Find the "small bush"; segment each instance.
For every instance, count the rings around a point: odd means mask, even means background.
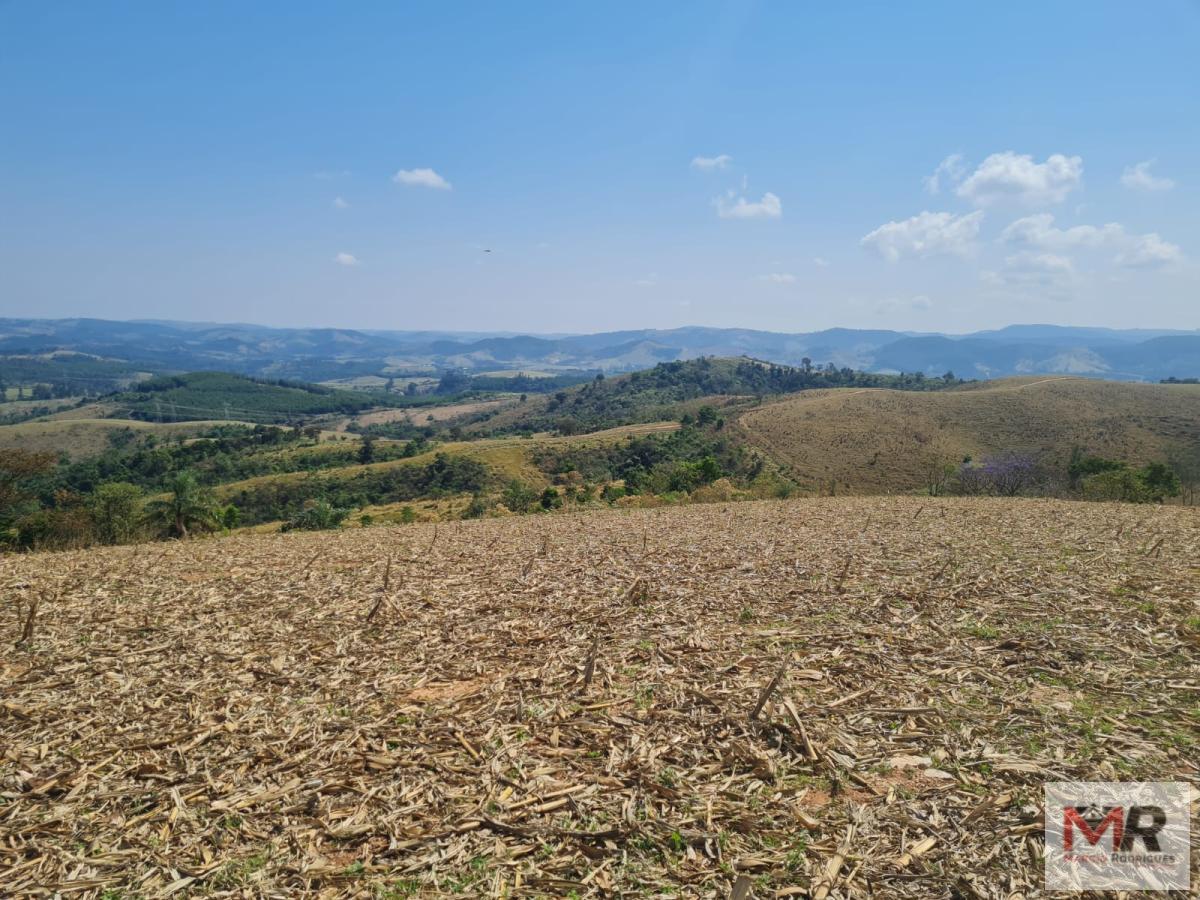
[[[282,531],[303,530],[326,530],[338,528],[348,516],[350,511],[343,508],[336,507],[324,500],[317,500],[306,503],[304,509],[284,524]]]

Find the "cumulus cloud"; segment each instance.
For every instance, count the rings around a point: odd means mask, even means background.
[[[1149,159],[1138,163],[1125,169],[1120,179],[1122,184],[1127,188],[1145,191],[1167,191],[1175,187],[1175,182],[1169,178],[1154,175],[1149,171],[1152,166],[1156,164],[1157,160]]]
[[[398,184],[444,190],[452,189],[451,184],[431,168],[401,169],[393,176],[393,181]]]
[[[875,250],[890,262],[896,262],[904,256],[923,257],[940,254],[965,255],[972,249],[984,214],[980,211],[958,216],[948,212],[923,212],[904,221],[892,221],[882,225],[862,238],[861,245]]]
[[[1053,154],[1042,163],[1036,163],[1031,155],[1007,151],[990,155],[967,177],[958,185],[956,194],[978,206],[986,206],[1005,201],[1012,201],[1028,206],[1042,206],[1062,202],[1070,192],[1079,186],[1082,180],[1083,166],[1081,157]]]
[[[927,176],[922,180],[928,193],[936,195],[940,192],[943,179],[955,184],[961,181],[966,172],[962,154],[951,154],[942,160],[931,175]]]
[[[731,161],[732,163],[732,157],[726,154],[721,154],[714,157],[709,157],[697,156],[692,159],[690,164],[691,168],[703,171],[712,171],[726,168]]]
[[[333,201],[333,206],[338,209],[344,209],[348,208],[350,204],[341,196],[337,196]]]
[[[1123,227],[1113,222],[1103,226],[1081,225],[1065,229],[1054,227],[1055,217],[1050,213],[1041,213],[1018,219],[1006,227],[1001,234],[1001,241],[1058,251],[1088,247],[1096,247],[1120,241],[1124,235]]]
[[[742,196],[735,197],[731,191],[727,196],[716,198],[714,203],[721,218],[747,219],[752,218],[780,218],[782,214],[782,206],[780,198],[776,195],[770,192],[765,193],[759,202],[748,201]]]
[[[351,267],[360,265],[360,261],[352,254],[344,252],[340,252],[335,255],[335,260],[339,265]]]
[[[1061,230],[1054,225],[1054,215],[1044,213],[1018,219],[1005,228],[1001,235],[1002,241],[1045,251],[1060,253],[1078,249],[1105,249],[1114,253],[1112,261],[1121,266],[1143,268],[1166,265],[1183,259],[1179,246],[1163,240],[1157,233],[1131,234],[1119,223],[1108,223],[1102,226],[1081,225]]]
[[[775,284],[794,284],[797,280],[795,275],[785,272],[774,272],[758,276],[759,280]]]
[[[1119,265],[1132,268],[1147,268],[1163,266],[1180,261],[1183,257],[1179,246],[1163,240],[1156,232],[1138,236],[1131,236],[1127,245],[1120,250],[1114,260]]]

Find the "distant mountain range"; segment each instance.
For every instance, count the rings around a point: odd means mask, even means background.
[[[541,336],[517,334],[274,328],[254,325],[144,321],[0,319],[0,357],[76,353],[126,362],[149,371],[222,370],[254,375],[319,381],[461,369],[473,372],[512,370],[620,372],[650,367],[659,362],[708,356],[748,356],[794,366],[804,360],[878,372],[921,372],[937,376],[949,370],[963,378],[990,378],[1020,374],[1076,374],[1123,380],[1149,380],[1200,376],[1200,331],[1124,330],[1043,325],[1014,325],[1003,329],[956,335],[837,328],[807,333],[781,333],[742,329],[687,327],[665,330],[646,329],[592,334]]]

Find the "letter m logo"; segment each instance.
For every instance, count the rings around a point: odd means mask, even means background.
[[[1065,806],[1063,810],[1063,849],[1070,852],[1073,848],[1077,828],[1090,846],[1098,844],[1107,829],[1112,828],[1110,838],[1113,853],[1121,846],[1124,829],[1124,808],[1120,806],[1102,807],[1103,818],[1096,816],[1092,807],[1075,807]],[[1089,811],[1093,811],[1093,815],[1086,820],[1083,815]]]

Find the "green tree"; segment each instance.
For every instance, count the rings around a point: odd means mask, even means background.
[[[1103,471],[1086,477],[1081,481],[1081,489],[1084,498],[1089,500],[1143,503],[1152,499],[1145,486],[1135,473],[1125,468],[1117,468]]]
[[[368,464],[374,461],[375,457],[375,443],[374,438],[368,434],[362,437],[357,457],[359,464]]]
[[[1169,466],[1160,462],[1152,462],[1137,471],[1137,478],[1142,484],[1150,500],[1161,503],[1167,497],[1174,497],[1179,495],[1181,486],[1179,477]]]
[[[98,540],[102,543],[111,545],[129,543],[137,539],[142,528],[143,516],[143,494],[137,486],[124,482],[110,482],[97,487],[89,499],[87,504]]]
[[[535,489],[518,480],[511,480],[502,495],[502,504],[514,513],[521,513],[528,512],[539,499],[538,494]]]
[[[219,519],[221,527],[226,530],[231,530],[237,528],[241,521],[241,512],[239,508],[233,504],[229,504],[220,509],[219,514]]]
[[[178,538],[187,538],[192,531],[210,531],[218,527],[218,506],[211,492],[199,484],[192,472],[179,472],[170,481],[168,497],[152,501],[148,506],[151,520],[160,523],[169,535]]]
[[[0,540],[9,540],[15,538],[15,524],[20,519],[38,509],[36,498],[38,481],[47,477],[54,471],[57,460],[52,452],[34,452],[17,449],[0,449]]]
[[[350,511],[344,508],[336,507],[324,499],[307,502],[303,510],[284,524],[282,531],[301,530],[325,530],[338,528],[348,516]]]

